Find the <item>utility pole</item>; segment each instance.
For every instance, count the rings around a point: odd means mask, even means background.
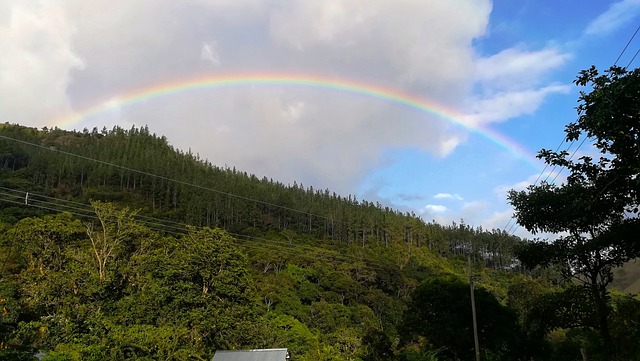
[[[476,361],[480,361],[480,353],[478,335],[477,328],[476,309],[475,305],[474,284],[474,279],[472,271],[470,254],[468,256],[469,278],[470,283],[471,303],[472,314],[475,351]]]

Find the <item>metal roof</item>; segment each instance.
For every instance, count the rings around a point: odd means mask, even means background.
[[[286,348],[280,349],[265,349],[243,350],[226,350],[216,351],[212,361],[286,361],[287,359],[288,352]]]

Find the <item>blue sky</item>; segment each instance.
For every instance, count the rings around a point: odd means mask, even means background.
[[[595,65],[600,69],[611,66],[639,24],[640,0],[586,2],[582,1],[397,0],[240,0],[138,1],[115,7],[110,0],[80,2],[57,0],[28,1],[7,0],[0,5],[0,120],[39,127],[55,125],[69,129],[145,125],[181,149],[189,148],[213,162],[271,178],[351,194],[443,222],[460,221],[489,228],[504,228],[512,212],[504,197],[507,189],[524,187],[537,179],[543,164],[533,165],[476,133],[439,117],[376,99],[335,91],[282,85],[229,87],[191,92],[125,105],[122,97],[130,91],[186,78],[248,73],[291,72],[371,83],[405,92],[463,114],[458,121],[499,132],[533,156],[541,147],[555,149],[563,138],[563,126],[574,119],[578,90],[572,83],[579,70]],[[108,104],[110,109],[75,123],[68,122],[86,108]],[[618,65],[627,65],[640,46],[640,37],[631,43]],[[587,145],[578,154],[593,152]],[[527,236],[520,228],[515,233]]]
[[[534,154],[542,148],[555,149],[562,142],[564,125],[576,118],[575,108],[580,90],[572,84],[579,70],[595,65],[602,70],[613,64],[639,24],[637,17],[640,2],[585,2],[494,1],[486,35],[474,41],[474,49],[483,56],[489,57],[507,49],[525,49],[532,51],[543,49],[553,49],[566,56],[562,62],[542,75],[541,82],[567,85],[567,91],[546,96],[540,105],[530,114],[512,117],[491,127],[514,140]],[[421,209],[424,218],[443,222],[463,219],[468,223],[503,229],[508,223],[510,231],[515,231],[509,222],[510,209],[505,201],[505,190],[513,188],[521,189],[536,180],[541,173],[506,152],[501,152],[483,138],[471,136],[451,154],[445,158],[429,157],[409,149],[397,149],[389,152],[388,157],[398,159],[385,169],[379,169],[368,178],[367,186],[375,190],[375,194],[365,194],[370,197],[376,195],[412,209]],[[637,50],[640,42],[635,38],[617,64],[627,66]],[[540,178],[553,180],[560,170],[556,169],[548,179],[550,168]],[[586,145],[578,151],[576,157],[590,151]],[[516,229],[516,234],[530,236],[524,229]],[[405,182],[388,181],[395,176]],[[431,187],[435,190],[429,194],[422,191]],[[569,150],[573,152],[578,147],[575,143]],[[568,148],[569,144],[564,143],[562,149]],[[621,17],[620,10],[627,14]],[[564,178],[561,172],[558,180]]]

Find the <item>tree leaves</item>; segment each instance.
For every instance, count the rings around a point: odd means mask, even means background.
[[[555,327],[590,327],[599,330],[607,352],[612,350],[608,319],[610,311],[607,287],[613,279],[612,268],[640,255],[637,237],[640,231],[640,222],[637,211],[638,207],[640,156],[640,70],[628,71],[615,65],[601,76],[595,67],[581,71],[575,83],[580,86],[591,87],[590,92],[580,92],[577,121],[569,124],[565,130],[567,141],[574,141],[582,137],[594,138],[594,147],[602,154],[596,163],[590,155],[572,161],[567,152],[541,151],[539,155],[549,164],[566,167],[570,173],[565,184],[559,185],[544,183],[530,187],[525,191],[510,191],[508,199],[514,207],[516,220],[531,232],[548,232],[561,234],[553,241],[548,243],[537,241],[529,243],[519,250],[520,259],[529,267],[548,267],[554,263],[560,266],[566,278],[581,285],[551,296],[536,309],[538,313],[533,318],[556,326],[545,326],[545,331]]]
[[[453,358],[471,359],[474,353],[473,330],[469,284],[453,279],[434,279],[423,282],[416,290],[406,312],[403,324],[403,333],[408,336],[425,336],[434,349],[442,349],[443,353]],[[519,339],[519,329],[515,313],[498,302],[495,297],[482,288],[477,288],[475,294],[475,299],[478,318],[478,332],[482,349],[499,354],[511,352],[517,352]]]

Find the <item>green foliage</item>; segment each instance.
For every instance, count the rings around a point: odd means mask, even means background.
[[[401,361],[437,361],[439,360],[437,356],[439,352],[433,351],[426,351],[422,352],[409,350],[411,351],[406,351],[401,354]]]
[[[311,332],[307,326],[303,323],[291,316],[271,313],[268,317],[267,330],[266,334],[267,338],[264,342],[265,347],[274,348],[288,348],[292,355],[303,355],[311,352],[318,341],[318,336]]]
[[[253,285],[248,273],[246,257],[238,250],[235,240],[224,231],[208,229],[194,230],[178,239],[159,236],[137,223],[128,209],[118,209],[107,203],[94,203],[99,224],[83,226],[68,214],[24,219],[7,233],[18,249],[22,265],[15,277],[18,282],[9,287],[2,283],[3,303],[18,308],[2,320],[10,333],[5,343],[15,349],[21,345],[48,350],[46,358],[54,360],[75,359],[102,359],[157,358],[178,360],[210,356],[215,349],[243,347],[254,339],[256,315],[252,301]],[[18,297],[20,302],[11,301],[3,295]]]
[[[640,299],[636,296],[625,294],[619,295],[617,294],[612,296],[612,303],[613,311],[611,317],[611,333],[612,337],[615,341],[616,352],[621,359],[633,361],[640,360],[640,345],[638,341],[640,338]]]
[[[151,134],[147,128],[125,130],[118,127],[101,131],[71,132],[55,129],[39,130],[6,124],[0,128],[1,135],[43,146],[39,147],[0,139],[0,150],[4,151],[5,162],[0,162],[0,186],[81,201],[98,200],[109,201],[140,210],[142,214],[157,216],[198,226],[220,227],[236,233],[259,236],[271,231],[285,244],[290,245],[308,240],[330,240],[361,248],[380,246],[389,247],[403,244],[407,255],[424,248],[442,254],[457,254],[469,248],[477,255],[484,251],[487,267],[500,268],[512,263],[513,255],[511,251],[518,240],[503,232],[495,231],[487,232],[464,225],[443,226],[431,223],[427,224],[414,214],[402,213],[376,203],[358,200],[353,196],[344,197],[325,190],[317,190],[296,184],[287,185],[265,178],[261,179],[230,168],[220,168],[190,152],[185,153],[172,148],[165,138]],[[77,154],[83,158],[60,154],[57,150]],[[472,247],[462,247],[461,239],[472,243]],[[21,217],[16,215],[8,215],[8,220]]]
[[[213,165],[193,154],[174,150],[165,139],[142,129],[69,132],[58,129],[37,130],[18,126],[0,125],[0,134],[42,146],[0,140],[0,186],[30,193],[28,208],[13,204],[0,210],[0,263],[0,296],[7,311],[0,321],[0,352],[27,358],[41,350],[50,358],[80,360],[164,359],[171,360],[210,359],[214,349],[288,347],[294,360],[445,360],[460,340],[420,336],[422,331],[399,332],[403,320],[424,310],[415,304],[423,282],[443,281],[443,290],[465,278],[467,256],[473,260],[475,273],[481,276],[478,300],[495,318],[481,321],[496,326],[482,336],[483,358],[510,360],[517,355],[537,356],[529,350],[544,346],[551,354],[558,343],[519,339],[515,314],[504,306],[514,308],[524,328],[535,307],[529,300],[546,295],[550,288],[518,273],[523,270],[513,256],[521,240],[502,231],[473,228],[463,223],[446,226],[425,222],[414,214],[402,213],[373,203],[293,184],[289,185]],[[468,331],[467,318],[454,322],[458,314],[470,317],[467,286],[444,312],[444,330],[451,333]],[[56,212],[62,200],[92,204],[93,213],[79,218]],[[635,335],[632,322],[626,323],[612,305],[612,335]],[[566,344],[579,345],[586,336],[566,333]],[[169,222],[194,225],[188,232],[180,233]],[[634,303],[624,301],[619,309],[633,309]],[[56,150],[82,155],[86,159],[60,154]]]
[[[607,288],[613,282],[613,269],[640,255],[640,248],[637,238],[640,228],[640,222],[638,209],[640,189],[640,135],[638,112],[640,101],[640,70],[630,71],[614,66],[601,76],[593,66],[590,70],[582,71],[576,81],[577,85],[591,87],[590,93],[581,92],[578,109],[578,120],[566,126],[566,140],[577,141],[581,136],[593,138],[596,149],[601,153],[597,161],[588,155],[574,161],[566,151],[557,152],[542,150],[539,155],[550,165],[566,167],[570,173],[565,184],[559,185],[544,183],[530,187],[525,191],[510,191],[509,197],[519,223],[532,232],[565,233],[552,242],[535,241],[520,249],[519,257],[529,268],[558,266],[566,280],[579,283],[580,287],[572,287],[548,299],[546,308],[552,310],[554,304],[560,306],[552,315],[546,315],[544,319],[553,320],[562,327],[587,327],[598,331],[605,348],[599,352],[613,359],[617,358],[610,329],[611,304]]]
[[[42,357],[41,361],[73,361],[73,357],[71,355],[63,353],[56,352],[54,351],[55,352],[51,352],[47,353],[44,357]]]
[[[28,351],[12,350],[8,350],[0,350],[0,360],[13,361],[35,361],[38,360],[34,357],[33,352]]]
[[[412,300],[407,310],[403,324],[403,332],[409,340],[421,335],[426,338],[432,347],[442,349],[442,354],[450,358],[471,359],[474,352],[472,319],[469,284],[453,279],[434,279],[423,282],[416,290]],[[517,355],[520,338],[520,332],[514,312],[499,303],[495,297],[481,288],[477,288],[475,294],[478,324],[478,331],[481,347],[503,357],[513,357]]]

